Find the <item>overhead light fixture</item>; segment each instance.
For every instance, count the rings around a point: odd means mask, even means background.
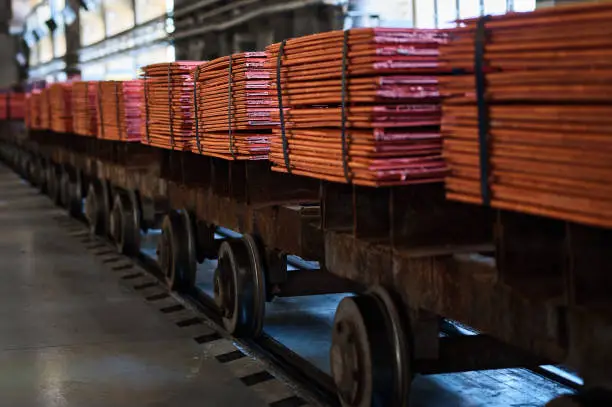
[[[45,22],[45,24],[48,28],[50,32],[54,32],[57,28],[58,27],[56,21],[52,18],[51,18]]]

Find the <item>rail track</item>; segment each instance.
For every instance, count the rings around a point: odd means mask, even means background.
[[[525,402],[532,396],[543,402],[560,394],[569,393],[578,387],[574,382],[540,368],[529,371],[525,369],[502,369],[490,371],[440,374],[435,366],[418,366],[426,374],[417,376],[412,386],[411,405],[448,405],[449,397],[455,405],[467,405],[471,396],[476,398],[475,405],[506,405],[510,403]],[[286,406],[296,406],[308,403],[316,405],[337,406],[341,405],[331,373],[319,361],[326,360],[331,346],[330,339],[325,345],[318,348],[315,355],[303,355],[304,346],[293,347],[286,344],[276,335],[268,333],[263,325],[263,333],[254,339],[235,336],[231,339],[247,352],[264,361],[272,370],[296,385],[304,396],[291,399]],[[194,280],[194,284],[172,291],[173,295],[183,303],[196,310],[207,320],[214,324],[217,331],[225,337],[231,336],[226,315],[221,311],[228,304],[219,304],[219,295],[214,295],[215,281],[214,269],[217,265],[209,261],[197,266],[196,278],[208,279],[208,292]],[[142,235],[138,250],[129,258],[158,280],[161,286],[173,285],[168,276],[163,270],[168,268],[166,263],[168,248],[164,249],[163,234],[153,231],[147,235]],[[91,208],[81,203],[80,207],[67,205],[68,212],[91,230],[97,232],[95,223],[85,221]],[[219,242],[231,242],[240,238],[240,234],[230,230],[217,227],[215,233]],[[98,236],[94,238],[121,249],[131,242],[118,239],[112,240]],[[289,265],[298,269],[307,267],[309,263],[291,255],[288,259]],[[51,185],[50,193],[54,202],[62,202],[61,189]],[[292,331],[291,335],[313,338],[307,334],[312,325],[305,325],[298,331]],[[24,175],[21,159],[13,163],[17,171]],[[302,309],[290,314],[285,320],[296,317],[300,312],[309,312]],[[442,335],[466,335],[461,332],[450,332],[443,330]],[[526,388],[516,390],[509,382],[518,383]],[[469,393],[479,389],[482,394],[475,396]],[[329,336],[331,336],[331,318],[329,318]],[[432,388],[438,389],[438,394],[432,393]],[[159,246],[159,257],[154,248]]]

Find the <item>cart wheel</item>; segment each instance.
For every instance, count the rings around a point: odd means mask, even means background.
[[[407,338],[409,333],[406,316],[401,312],[397,302],[384,288],[376,287],[367,294],[343,298],[336,311],[332,336],[331,361],[331,371],[336,384],[342,405],[348,407],[360,407],[373,406],[398,407],[407,405],[412,377],[410,361],[410,344]]]
[[[129,193],[121,191],[116,194],[111,214],[110,229],[110,233],[116,245],[118,251],[129,256],[136,256],[140,250],[140,215],[139,208],[131,198]]]
[[[48,194],[54,204],[59,205],[61,204],[61,195],[60,176],[60,172],[57,166],[51,163],[47,168],[47,186]]]
[[[88,221],[90,228],[90,233],[93,235],[106,235],[106,229],[102,209],[104,205],[102,189],[102,186],[99,180],[95,179],[90,182],[85,204],[85,215]]]
[[[185,211],[175,211],[173,210],[166,215],[162,222],[162,233],[158,248],[159,258],[159,262],[167,284],[171,290],[184,291],[190,290],[195,284],[196,270],[195,247],[195,242],[188,213]]]
[[[261,246],[253,236],[247,234],[240,239],[229,239],[223,242],[219,250],[217,267],[214,281],[215,301],[221,310],[225,328],[233,335],[245,337],[257,337],[261,335],[263,328],[263,321],[265,313],[266,284],[264,267],[261,254]]]
[[[61,172],[60,179],[59,188],[60,200],[60,204],[62,207],[69,208],[72,193],[71,188],[71,182],[70,175],[67,169],[65,169]]]
[[[40,158],[38,162],[39,167],[38,168],[39,185],[39,189],[41,193],[46,194],[48,193],[48,176],[47,178],[48,170],[47,161],[42,158]]]

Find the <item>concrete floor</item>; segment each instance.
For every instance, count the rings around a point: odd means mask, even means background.
[[[64,214],[0,163],[0,330],[0,406],[56,407],[215,406],[265,406],[269,404],[256,391],[239,380],[230,367],[206,353],[206,347],[193,341],[193,331],[180,328],[120,280],[101,262],[85,250],[54,218]]]

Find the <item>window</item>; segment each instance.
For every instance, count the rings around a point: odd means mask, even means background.
[[[173,62],[175,59],[175,51],[174,46],[165,44],[163,45],[153,46],[153,47],[139,51],[136,55],[136,64],[138,68],[151,64],[155,63],[164,62]]]
[[[173,0],[135,0],[136,10],[136,20],[137,24],[141,24],[154,19],[163,15],[168,12],[171,12],[173,8]]]
[[[65,0],[50,0],[50,5],[52,14],[55,16],[60,13],[65,8],[66,2]]]
[[[80,23],[81,45],[86,46],[102,40],[105,38],[105,28],[103,12],[101,0],[96,0],[89,3],[94,7],[87,11],[82,8],[79,9],[80,17]]]
[[[457,0],[437,0],[437,27],[441,28],[452,27],[456,25],[455,21],[456,21],[458,17]]]
[[[81,76],[82,80],[86,81],[97,80],[104,80],[106,73],[105,64],[101,63],[98,61],[93,61],[95,62],[81,65]]]
[[[480,9],[480,5],[478,0],[463,0],[458,4],[460,4],[459,9],[459,18],[463,19],[468,18],[476,17],[481,14]]]
[[[534,10],[536,6],[536,0],[514,0],[514,5],[513,10],[516,11],[521,11],[521,12]]]
[[[30,48],[29,59],[29,64],[32,68],[33,67],[39,64],[39,60],[38,43],[37,43]]]
[[[132,0],[104,0],[104,10],[106,18],[106,35],[111,36],[127,30],[134,26],[134,11],[132,7]]]
[[[53,44],[54,48],[54,54],[55,58],[64,56],[66,53],[66,41],[65,26],[61,23],[56,30],[53,35],[54,40]]]
[[[39,45],[39,63],[43,63],[51,61],[53,58],[53,45],[51,35],[47,34],[45,37],[40,40]]]
[[[437,0],[412,0],[416,2],[415,13],[415,19],[414,24],[419,28],[436,28]]]
[[[535,9],[535,0],[378,0],[367,0],[363,10],[370,14],[378,14],[380,18],[380,25],[384,25],[406,26],[397,22],[397,18],[408,22],[412,19],[411,26],[419,28],[440,28],[453,27],[456,19],[476,17],[482,14],[501,14],[511,10],[520,11],[531,11]],[[411,16],[414,9],[414,18]]]
[[[507,0],[488,0],[484,2],[484,14],[501,14],[505,13],[508,9],[509,5]]]
[[[127,80],[136,78],[135,63],[135,58],[129,54],[127,55],[120,55],[109,58],[108,62],[106,64],[106,71],[105,80]]]

